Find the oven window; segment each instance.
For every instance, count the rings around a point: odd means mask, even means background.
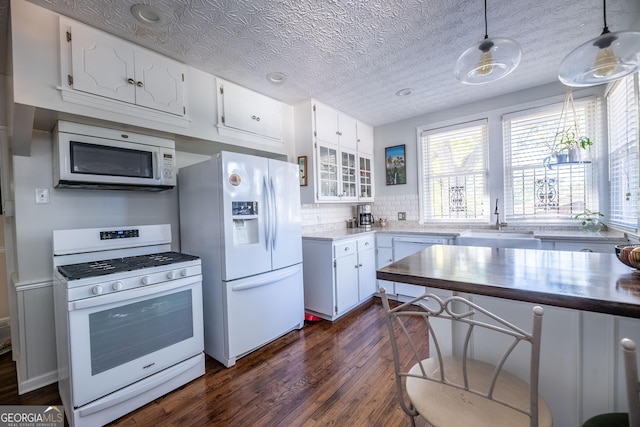
[[[192,290],[186,290],[167,295],[94,313],[89,315],[90,340],[92,375],[95,375],[167,347],[179,342],[193,337],[193,323]]]
[[[70,144],[70,160],[72,173],[81,174],[145,178],[153,178],[153,153],[149,151],[137,150],[71,141]]]

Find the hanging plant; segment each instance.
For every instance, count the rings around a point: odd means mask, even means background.
[[[568,87],[553,143],[550,147],[551,151],[551,155],[557,163],[562,163],[567,161],[574,162],[580,161],[580,156],[579,149],[587,150],[594,142],[587,136],[581,134],[578,122],[573,99],[572,88]],[[545,165],[548,165],[548,160],[545,159]],[[569,114],[572,114],[572,118],[569,118]]]

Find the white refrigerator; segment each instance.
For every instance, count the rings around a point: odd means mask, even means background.
[[[180,169],[178,175],[181,251],[200,257],[202,261],[205,352],[228,367],[234,365],[239,358],[294,329],[301,329],[304,323],[300,197],[297,165],[281,161],[231,152],[220,152],[215,158]]]

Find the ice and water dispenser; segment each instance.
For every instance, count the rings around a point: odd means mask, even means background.
[[[233,245],[255,244],[259,243],[259,226],[258,205],[258,201],[232,201],[233,233]]]

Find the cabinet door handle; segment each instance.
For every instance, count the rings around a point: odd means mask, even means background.
[[[369,244],[369,242],[365,242],[365,246],[368,246]]]
[[[127,80],[128,84],[135,84],[135,83],[134,79],[130,78],[128,79]]]
[[[135,84],[139,87],[143,87],[143,82],[141,81],[139,81]]]
[[[338,131],[336,131],[336,134],[339,136],[343,135],[342,134],[342,132]]]

